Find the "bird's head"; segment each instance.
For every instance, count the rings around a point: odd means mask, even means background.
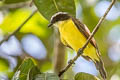
[[[68,13],[64,12],[59,12],[55,14],[51,17],[50,24],[47,26],[49,27],[53,26],[52,25],[57,23],[61,21],[67,20],[71,17],[70,16]]]

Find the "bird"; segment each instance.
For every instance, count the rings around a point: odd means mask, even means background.
[[[52,16],[50,20],[50,24],[48,24],[48,28],[49,27],[53,26],[57,28],[60,34],[60,38],[62,43],[66,46],[72,49],[76,52],[78,52],[84,45],[91,34],[90,31],[86,25],[84,24],[78,19],[72,16],[66,12],[58,12],[56,13]],[[86,48],[84,50],[81,56],[87,60],[90,61],[90,60],[93,61],[96,67],[96,68],[99,72],[101,76],[104,80],[106,80],[107,76],[106,71],[104,67],[104,64],[102,60],[101,55],[95,40],[94,37],[90,40],[90,41]]]

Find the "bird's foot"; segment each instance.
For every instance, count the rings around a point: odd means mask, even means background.
[[[76,63],[72,61],[74,60],[70,60],[69,59],[68,64],[74,64]]]
[[[79,54],[79,56],[83,54],[83,50],[80,48],[77,53],[78,56]]]

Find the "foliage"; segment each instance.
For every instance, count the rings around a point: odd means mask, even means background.
[[[5,18],[3,22],[0,26],[4,33],[2,34],[6,35],[10,33],[11,32],[12,32],[18,28],[16,27],[20,27],[18,26],[23,23],[26,18],[30,15],[31,11],[29,10],[22,9],[18,9],[18,10],[13,11],[8,14]],[[26,26],[23,26],[21,30],[20,31],[20,32],[25,33],[32,33],[40,37],[43,37],[44,38],[49,36],[50,32],[51,31],[47,29],[48,21],[44,18],[40,15],[42,14],[36,13],[33,17],[33,18],[28,21],[25,25]]]
[[[29,0],[4,0],[4,3],[8,4],[15,3],[24,2]]]
[[[29,59],[25,59],[24,62],[23,62],[15,73],[12,79],[13,80],[19,80],[17,79],[22,80],[59,80],[58,76],[56,74],[52,73],[41,73],[38,68],[35,62],[32,58],[27,58]]]
[[[20,66],[13,77],[13,79],[11,80],[19,80],[17,79],[22,80],[30,80],[34,79],[34,76],[38,74],[39,73],[40,73],[39,69],[38,69],[36,64],[34,60],[31,58],[27,58],[29,59],[25,59],[24,61]]]
[[[97,0],[91,4],[92,1],[86,0],[33,0],[33,2],[35,6],[38,10],[40,12],[38,12],[24,25],[20,31],[15,34],[15,35],[18,40],[21,49],[23,54],[18,56],[6,54],[1,48],[4,44],[0,46],[0,80],[1,78],[1,74],[5,74],[8,78],[9,79],[16,80],[33,80],[31,79],[37,80],[41,80],[39,79],[46,80],[59,80],[59,78],[56,73],[53,73],[53,67],[54,63],[53,58],[54,53],[53,55],[54,38],[53,30],[48,28],[47,26],[52,15],[57,12],[61,11],[63,12],[67,12],[73,16],[78,18],[87,25],[91,32],[97,23],[99,19],[95,12],[95,6],[101,1]],[[34,7],[31,8],[27,5],[31,5],[29,4],[26,5],[28,6],[12,9],[6,8],[7,6],[5,5],[10,5],[19,3],[23,3],[27,2],[31,3],[31,0],[5,0],[2,2],[1,0],[0,5],[2,4],[4,10],[0,9],[0,14],[3,13],[3,20],[0,24],[0,40],[9,34],[17,29],[31,13],[34,8]],[[115,75],[116,75],[120,78],[120,62],[115,62],[110,59],[107,53],[109,53],[109,50],[113,44],[118,44],[120,43],[110,41],[110,43],[108,39],[109,32],[117,25],[120,24],[120,18],[117,19],[113,21],[107,20],[101,25],[103,27],[99,29],[99,30],[95,36],[95,38],[99,47],[106,68],[108,73],[108,80],[109,80]],[[24,51],[23,46],[21,43],[22,38],[27,34],[32,34],[37,36],[43,43],[46,49],[46,54],[47,54],[46,58],[42,59],[30,58],[25,59],[24,61],[22,60],[26,57],[31,56]],[[77,73],[74,78],[74,80],[99,80],[99,78],[88,73],[82,73]],[[11,57],[15,58],[18,64],[15,66],[14,70],[11,70],[10,67],[13,64],[10,64],[9,57]],[[64,78],[69,79],[70,77],[74,75],[68,75],[69,73],[73,74],[75,73],[69,70],[67,74],[66,73]],[[115,7],[119,7],[116,3]],[[118,48],[119,53],[120,52],[118,46],[115,50]],[[66,55],[66,62],[68,58]],[[103,1],[108,1],[106,0],[101,0]],[[113,52],[114,54],[118,52],[114,52]],[[21,61],[23,61],[22,64],[21,65]],[[12,77],[13,73],[15,75]],[[67,49],[66,54],[68,50],[69,49]],[[36,56],[40,56],[42,55],[38,55]],[[9,42],[6,43],[10,44]],[[11,52],[12,53],[15,51]]]
[[[75,7],[74,0],[69,0],[71,1],[65,0],[61,1],[63,0],[34,0],[34,2],[37,7],[39,11],[46,19],[50,20],[51,16],[57,12],[59,11],[63,12],[67,12],[73,15],[75,15]]]
[[[37,66],[37,65],[34,59],[30,58],[26,58],[28,59],[25,59],[18,69],[15,73],[12,79],[13,80],[19,80],[17,79],[22,80],[34,80],[32,79],[37,80],[59,80],[59,77],[54,73],[41,73]],[[75,80],[100,80],[98,78],[94,76],[87,73],[77,73],[75,76]]]
[[[82,73],[77,73],[75,76],[75,80],[100,80],[98,78],[94,76],[87,73],[84,73],[80,72]]]
[[[0,58],[0,65],[1,63],[0,68],[0,72],[5,72],[9,69],[9,65],[8,61],[2,58]]]

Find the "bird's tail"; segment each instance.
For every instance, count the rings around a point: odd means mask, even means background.
[[[94,62],[96,66],[96,67],[99,71],[101,76],[104,80],[106,80],[107,76],[104,66],[104,65],[101,59],[99,61],[95,60]]]

